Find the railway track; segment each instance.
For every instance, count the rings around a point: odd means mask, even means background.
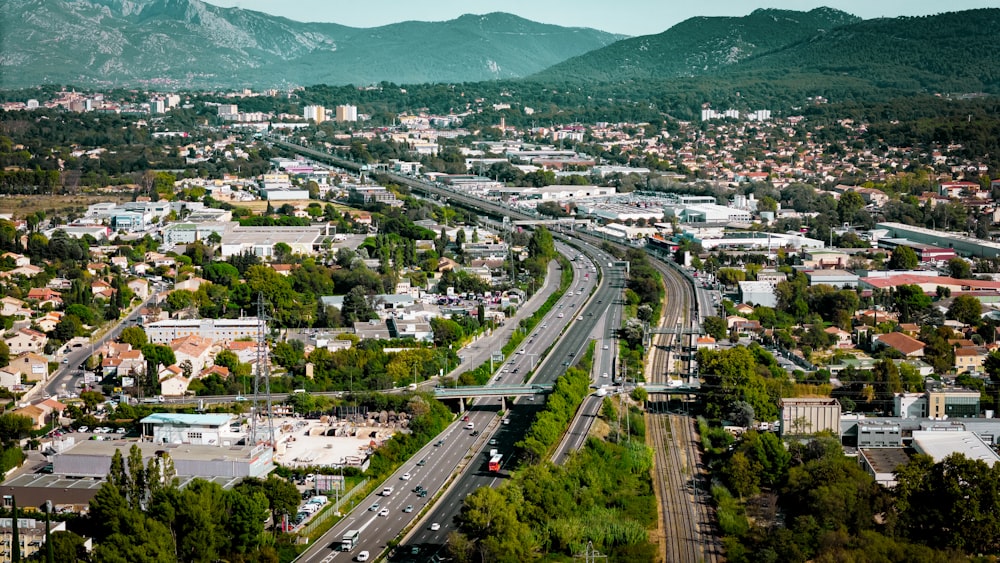
[[[654,477],[660,503],[661,527],[663,532],[661,553],[663,560],[669,562],[716,563],[723,560],[720,544],[714,530],[714,517],[704,484],[706,480],[701,471],[700,453],[693,420],[689,416],[647,413],[648,440],[654,451],[655,472]],[[661,326],[669,327],[686,326],[693,311],[694,291],[678,272],[660,263],[654,262],[663,275],[667,298],[666,309]],[[647,380],[657,383],[667,383],[672,371],[687,371],[671,369],[677,361],[683,361],[685,335],[680,334],[659,334],[652,342]]]

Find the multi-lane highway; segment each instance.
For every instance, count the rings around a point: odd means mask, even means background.
[[[505,468],[498,474],[489,472],[484,452],[494,448],[509,454],[513,444],[523,435],[542,401],[524,399],[510,404],[505,416],[506,423],[501,422],[501,402],[495,399],[480,399],[457,421],[440,437],[444,442],[433,441],[389,479],[388,487],[406,473],[411,474],[403,492],[397,487],[388,498],[378,495],[380,488],[326,534],[298,559],[305,563],[346,561],[361,551],[368,551],[373,557],[384,550],[441,490],[450,476],[458,471],[460,476],[447,492],[421,520],[410,541],[396,552],[411,557],[416,547],[418,561],[443,546],[450,531],[454,529],[452,521],[466,495],[480,486],[492,484],[506,474]],[[542,359],[565,328],[581,324],[580,317],[594,311],[581,311],[582,304],[593,291],[597,282],[596,271],[591,272],[582,260],[574,260],[574,283],[557,305],[540,322],[506,361],[497,365],[491,384],[519,384],[533,371],[541,373],[551,368]],[[350,554],[337,551],[345,531],[362,530],[357,547]],[[560,242],[556,249],[574,256],[578,253]],[[428,490],[427,497],[419,497],[413,490],[418,484]],[[584,344],[580,341],[575,343],[574,358],[580,351]],[[389,511],[388,516],[377,516],[386,507]],[[367,510],[376,502],[380,505],[376,511]],[[506,468],[510,462],[508,455],[502,464]],[[413,506],[413,512],[403,511],[408,506]],[[426,461],[424,466],[417,465],[420,459]],[[565,370],[561,360],[555,364]],[[550,382],[555,377],[545,377]]]
[[[672,554],[682,558],[696,551],[688,547],[692,542],[707,541],[711,546],[701,552],[714,560],[716,541],[709,528],[710,518],[707,502],[690,504],[691,500],[675,491],[681,485],[668,476],[680,471],[681,460],[666,457],[667,440],[675,438],[674,433],[663,433],[666,421],[654,420],[650,438],[658,451],[658,491],[665,508],[675,508],[686,502],[689,517],[675,523],[684,530],[668,530],[676,543]],[[424,522],[436,522],[441,528],[432,531],[422,526],[408,537],[400,554],[407,556],[407,548],[416,547],[421,554],[439,551],[443,544],[442,532],[458,512],[463,498],[478,487],[496,484],[498,476],[483,471],[485,459],[479,458],[479,469],[468,470],[447,493],[441,506],[436,506]],[[537,382],[550,382],[563,372],[555,366],[564,368],[585,346],[597,324],[596,319],[605,315],[615,293],[606,277],[569,331],[554,348],[552,353],[538,370]],[[668,308],[666,318],[668,325],[688,327],[691,322],[700,323],[700,316],[712,310],[704,292],[691,292],[691,284],[678,281],[679,273],[660,263],[659,267],[668,285]],[[424,192],[502,217],[529,218],[528,214],[499,203],[485,201],[463,193],[403,176],[390,174],[392,179]],[[687,422],[679,424],[675,448],[684,448],[689,470],[698,468],[697,450]],[[671,350],[661,349],[652,368],[651,381],[667,380],[677,360]],[[499,432],[495,438],[502,450],[509,451],[514,441],[523,434],[523,430],[512,423],[508,432]],[[593,399],[586,404],[571,433],[576,433],[576,443],[584,440],[587,413],[593,412],[598,401]],[[278,141],[290,148],[349,167],[357,165],[321,152]],[[591,245],[597,243],[594,237],[577,233],[578,239],[602,265],[608,257]],[[679,336],[659,345],[681,352],[687,343]],[[573,444],[565,444],[557,455],[564,457]],[[511,409],[515,414],[525,401],[519,400]],[[672,519],[670,526],[674,526],[675,513],[667,517]],[[602,356],[597,361],[602,364],[608,360]]]
[[[597,261],[593,268],[603,270],[601,282],[584,306],[577,304],[569,309],[576,311],[576,320],[572,321],[565,335],[552,347],[552,351],[538,369],[531,383],[551,383],[561,375],[569,365],[573,365],[585,350],[599,321],[603,320],[619,289],[620,282],[615,284],[610,283],[616,277],[606,268],[598,267],[610,262],[611,258],[603,251],[586,245],[585,250]],[[450,527],[454,530],[454,520],[461,508],[462,500],[478,488],[485,486],[494,486],[506,476],[506,470],[497,475],[488,471],[486,455],[480,455],[478,460],[460,477],[443,498],[443,502],[433,508],[424,522],[437,522],[443,530]],[[522,438],[539,407],[538,402],[519,399],[511,408],[511,424],[502,426],[494,436],[496,447],[505,457],[506,467],[516,466],[518,460],[510,455],[514,452],[513,444]],[[431,531],[428,526],[420,525],[406,538],[395,560],[407,560],[413,547],[418,547],[422,553],[437,553],[444,547],[445,538]],[[589,265],[576,265],[578,279],[580,270],[590,271]],[[579,300],[579,295],[564,300]],[[536,339],[545,336],[544,328]],[[575,281],[573,286],[578,288],[581,282]],[[545,339],[551,342],[554,334]],[[588,286],[583,284],[585,295]]]

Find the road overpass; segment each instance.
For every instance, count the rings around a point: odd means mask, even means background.
[[[508,397],[517,396],[540,395],[551,393],[553,384],[535,384],[533,385],[504,385],[480,386],[438,387],[434,389],[435,398],[440,399],[474,398],[479,397]]]

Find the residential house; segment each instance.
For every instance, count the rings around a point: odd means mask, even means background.
[[[134,373],[145,373],[146,369],[146,360],[141,350],[136,349],[122,352],[118,357],[120,361],[117,372],[121,375],[126,375]]]
[[[1,387],[10,391],[20,389],[21,383],[21,377],[20,373],[7,367],[0,369],[0,387]]]
[[[198,277],[193,277],[183,281],[175,283],[174,288],[176,290],[185,290],[195,292],[199,289],[202,284],[209,283],[208,280]]]
[[[61,307],[63,303],[60,293],[49,288],[31,288],[27,296],[27,299],[37,301],[39,307],[45,306],[46,304],[50,304],[54,307]]]
[[[31,317],[31,311],[27,306],[27,302],[11,297],[5,297],[0,300],[0,315],[7,317],[15,317],[20,316],[27,317]]]
[[[191,373],[194,374],[200,373],[210,362],[211,358],[210,351],[215,341],[198,336],[192,335],[175,339],[171,341],[170,346],[174,352],[177,365],[182,366],[185,361],[190,361],[192,368]]]
[[[0,255],[0,259],[5,259],[9,258],[13,263],[15,267],[21,267],[30,265],[30,258],[26,256],[19,254],[11,252],[5,252],[4,254]]]
[[[922,357],[924,354],[924,349],[926,345],[922,342],[910,336],[900,332],[892,332],[890,333],[877,335],[873,337],[872,347],[888,347],[896,350],[901,353],[904,357]]]
[[[704,335],[697,338],[696,345],[697,349],[704,349],[714,350],[716,347],[716,341],[714,337],[708,335]]]
[[[127,285],[134,295],[144,302],[149,296],[149,284],[147,280],[139,278],[128,281]]]
[[[834,339],[833,347],[844,349],[849,349],[854,347],[853,341],[850,333],[839,328],[839,327],[832,326],[825,329],[824,332],[831,335]]]
[[[110,258],[110,262],[112,266],[119,268],[123,272],[128,270],[128,258],[124,256],[115,256]]]
[[[977,372],[982,372],[986,356],[986,352],[975,347],[961,347],[954,350],[954,368],[957,374]]]
[[[9,412],[13,414],[23,416],[29,418],[32,422],[32,428],[36,430],[43,428],[48,423],[48,412],[40,407],[34,405],[30,405],[25,407],[19,408]]]
[[[182,396],[186,394],[191,380],[190,380],[182,375],[178,375],[169,377],[160,381],[161,388],[160,391],[163,396]]]
[[[4,272],[0,272],[0,277],[5,278],[9,278],[18,276],[22,276],[27,278],[31,278],[44,272],[44,269],[38,266],[29,264]]]
[[[101,299],[109,300],[114,296],[115,290],[110,284],[102,280],[97,280],[92,283],[91,288],[93,296]]]
[[[43,333],[29,328],[25,328],[19,330],[5,340],[11,354],[19,355],[25,352],[32,352],[37,354],[42,352],[48,340],[47,336]]]
[[[9,370],[15,370],[25,377],[25,380],[33,382],[46,380],[49,375],[49,371],[48,362],[46,358],[37,354],[29,352],[24,352],[13,358],[7,368]]]
[[[228,367],[216,365],[206,368],[197,376],[200,378],[206,377],[212,375],[218,375],[222,379],[228,379],[230,375],[230,371]]]
[[[35,323],[41,331],[48,333],[55,329],[56,325],[60,322],[64,315],[64,313],[56,311],[50,311],[43,316],[35,320]]]
[[[746,303],[741,303],[735,307],[736,312],[741,316],[747,316],[753,314],[754,310],[754,307]]]

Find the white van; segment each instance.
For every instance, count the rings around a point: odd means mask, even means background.
[[[386,497],[391,496],[394,491],[394,487],[384,487],[381,494]]]
[[[318,495],[311,498],[308,502],[308,504],[313,504],[321,506],[325,505],[328,501],[327,497],[322,495]]]

